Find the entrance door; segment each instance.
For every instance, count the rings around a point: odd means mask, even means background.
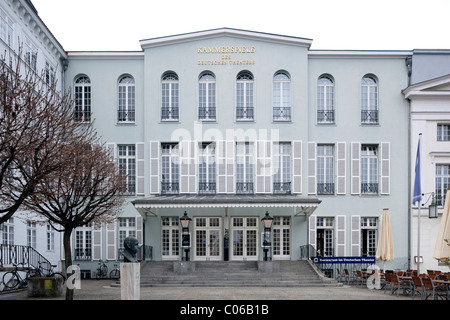
[[[178,260],[180,252],[180,242],[179,221],[179,217],[162,217],[162,239],[161,243],[162,249],[162,260]]]
[[[290,260],[290,217],[274,217],[273,226],[273,260]]]
[[[231,256],[231,260],[258,260],[258,219],[254,217],[232,217],[232,226],[231,241],[232,245]]]
[[[199,261],[214,260],[220,260],[222,255],[221,224],[221,218],[215,217],[198,217],[194,219],[194,232],[195,236],[194,251],[194,259]]]

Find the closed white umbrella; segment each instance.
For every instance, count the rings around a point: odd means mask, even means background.
[[[394,251],[392,233],[390,219],[389,209],[383,209],[381,224],[380,233],[377,246],[376,255],[377,260],[387,261],[394,260]],[[383,268],[384,270],[384,265]]]
[[[437,236],[435,248],[434,252],[433,257],[438,260],[442,260],[449,259],[450,257],[450,213],[449,214],[450,208],[450,190],[447,190],[442,218],[440,225],[439,231]],[[446,242],[446,240],[449,241],[449,243]]]

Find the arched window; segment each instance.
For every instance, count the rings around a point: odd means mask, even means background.
[[[328,75],[323,75],[318,78],[317,85],[317,123],[334,123],[335,119],[334,114],[334,82],[332,77]]]
[[[83,75],[77,77],[74,82],[75,100],[75,112],[74,116],[76,121],[85,122],[91,122],[91,84],[90,80],[88,76]]]
[[[162,77],[162,106],[161,121],[175,121],[179,120],[179,82],[177,74],[173,72],[166,72]]]
[[[119,78],[118,87],[118,122],[135,122],[135,81],[133,77],[129,75],[126,75]]]
[[[290,84],[291,84],[290,78],[288,73],[284,71],[279,71],[274,75],[273,80],[273,121],[291,121],[291,94],[290,92],[291,88]]]
[[[378,123],[378,85],[376,77],[372,75],[365,75],[361,81],[361,123]]]
[[[200,75],[199,82],[199,120],[212,121],[216,120],[216,80],[214,75],[210,72],[206,72]]]
[[[243,71],[238,74],[237,78],[236,95],[236,120],[247,121],[254,120],[254,79],[252,74],[248,71]]]

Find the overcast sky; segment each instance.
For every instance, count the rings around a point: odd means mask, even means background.
[[[450,0],[308,0],[276,0],[272,1],[254,0],[110,0],[32,0],[41,18],[62,45],[68,51],[101,51],[105,50],[122,51],[141,50],[139,40],[224,27],[271,33],[313,39],[311,49],[388,50],[435,49],[450,49]]]

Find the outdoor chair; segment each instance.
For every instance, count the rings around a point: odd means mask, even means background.
[[[354,275],[349,273],[348,269],[344,269],[344,272],[345,278],[347,282],[347,284],[350,284],[351,281],[352,283],[355,279]]]
[[[412,279],[412,288],[411,293],[413,301],[416,293],[419,293],[422,300],[423,298],[424,292],[425,290],[421,280],[421,277],[415,276],[413,274]]]
[[[392,295],[394,291],[397,291],[397,296],[400,289],[404,290],[403,291],[403,294],[406,295],[409,291],[411,288],[410,282],[408,281],[401,281],[396,274],[391,274],[390,276],[392,285],[391,286],[391,293]]]
[[[384,289],[385,289],[384,293],[386,293],[386,291],[389,287],[391,290],[391,295],[392,293],[393,287],[393,283],[391,279],[393,275],[392,273],[388,272],[386,272],[385,275]]]
[[[367,275],[362,273],[362,271],[358,270],[356,272],[357,276],[356,277],[356,284],[360,283],[361,287],[362,286],[367,282],[368,277]]]
[[[424,298],[426,299],[430,296],[432,296],[433,301],[434,300],[438,298],[440,296],[446,295],[446,289],[444,285],[438,285],[434,284],[431,278],[422,278],[422,282],[424,287]],[[445,288],[445,292],[444,294],[444,290]]]

